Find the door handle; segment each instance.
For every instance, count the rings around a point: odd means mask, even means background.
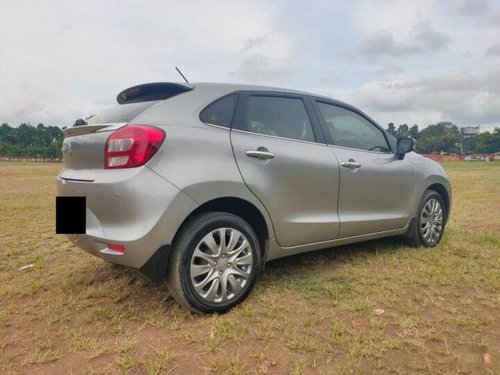
[[[344,167],[352,169],[356,169],[361,168],[361,164],[356,162],[354,159],[350,159],[346,162],[341,162],[341,166]]]
[[[261,159],[271,159],[275,158],[276,155],[273,153],[268,151],[260,150],[247,150],[246,153],[247,156],[250,157]]]

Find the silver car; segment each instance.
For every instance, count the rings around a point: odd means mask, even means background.
[[[170,291],[178,302],[190,309],[206,313],[226,311],[247,298],[266,261],[290,255],[388,236],[404,236],[414,246],[436,246],[441,240],[451,207],[451,187],[446,173],[439,164],[413,152],[413,140],[409,138],[395,139],[367,115],[350,105],[327,97],[286,89],[244,85],[207,83],[188,84],[170,83],[151,83],[128,88],[117,96],[117,105],[95,116],[86,124],[66,129],[63,150],[64,167],[58,177],[58,195],[68,199],[84,199],[83,209],[75,212],[58,211],[57,221],[84,220],[84,230],[68,235],[80,248],[105,260],[139,269],[152,278],[166,278]]]

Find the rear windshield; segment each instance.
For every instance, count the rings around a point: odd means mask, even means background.
[[[87,120],[87,125],[95,124],[118,123],[129,122],[133,119],[152,106],[160,102],[161,101],[150,101],[146,102],[140,102],[136,103],[124,104],[117,105],[105,110]]]

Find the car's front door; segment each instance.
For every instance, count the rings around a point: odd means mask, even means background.
[[[402,228],[407,224],[412,213],[414,188],[414,167],[409,158],[398,160],[394,155],[383,131],[375,124],[361,114],[352,109],[337,104],[315,99],[314,104],[323,127],[327,141],[340,162],[340,184],[338,210],[340,222],[339,238],[342,238]]]
[[[338,236],[339,225],[337,206],[339,175],[339,164],[324,141],[319,124],[315,118],[310,116],[313,112],[312,105],[299,95],[263,92],[241,92],[231,132],[231,140],[235,157],[243,179],[248,187],[264,205],[271,216],[277,240],[280,245],[286,247],[334,239]]]

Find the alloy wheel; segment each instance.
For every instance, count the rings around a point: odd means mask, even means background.
[[[434,244],[438,242],[442,234],[443,228],[443,219],[444,221],[443,209],[440,203],[437,199],[433,198],[427,201],[422,210],[420,221],[420,228],[423,239],[429,244]]]
[[[252,273],[254,259],[253,250],[246,236],[235,228],[225,228],[215,229],[203,237],[194,250],[190,263],[190,279],[194,290],[199,297],[210,303],[222,303],[237,298],[243,293]]]

